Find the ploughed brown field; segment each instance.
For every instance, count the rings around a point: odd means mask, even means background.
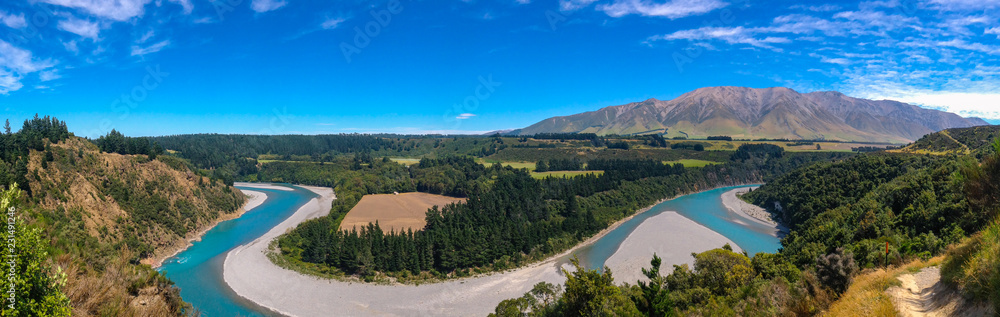
[[[464,202],[466,199],[418,192],[410,193],[365,195],[346,215],[340,226],[340,230],[349,230],[355,227],[360,228],[377,220],[381,229],[385,232],[393,230],[397,232],[411,229],[415,231],[420,230],[426,225],[425,217],[427,210],[433,206],[439,206],[439,208],[451,203]]]

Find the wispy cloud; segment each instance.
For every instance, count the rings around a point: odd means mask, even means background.
[[[57,27],[61,30],[79,35],[79,36],[96,41],[98,38],[101,28],[100,23],[71,17],[58,22]]]
[[[251,5],[252,10],[257,11],[255,12],[261,13],[276,10],[286,5],[288,3],[283,0],[252,0]]]
[[[169,0],[170,2],[175,3],[181,6],[185,14],[189,14],[193,11],[193,7],[194,7],[190,0]]]
[[[1000,39],[1000,27],[994,27],[992,28],[988,28],[984,30],[984,35],[989,34],[997,35],[997,38]]]
[[[650,37],[647,42],[662,40],[682,40],[695,41],[718,40],[730,44],[745,44],[758,47],[769,48],[775,48],[770,44],[781,43],[787,43],[791,41],[787,38],[783,37],[773,37],[771,36],[760,38],[754,36],[760,30],[741,27],[702,27],[702,28],[678,31],[670,34]]]
[[[120,21],[125,21],[133,18],[142,16],[144,12],[144,6],[152,1],[150,0],[116,0],[112,1],[102,0],[42,0],[48,3],[82,10],[94,16]]]
[[[23,13],[15,15],[13,14],[9,14],[3,11],[0,11],[0,22],[1,22],[8,27],[18,29],[26,27],[27,23],[25,17]]]
[[[328,30],[337,28],[341,24],[346,21],[347,21],[347,18],[343,17],[331,17],[333,18],[328,18],[321,23],[320,28]]]
[[[977,117],[989,119],[1000,119],[1000,93],[977,93],[955,92],[941,92],[921,90],[915,90],[911,91],[900,91],[894,94],[882,97],[885,99],[891,99],[954,113],[967,117]]]
[[[471,118],[476,116],[475,114],[469,113],[463,113],[456,116],[456,119],[461,120],[463,120]]]
[[[61,74],[60,76],[55,68],[50,70],[46,70],[39,73],[39,80],[43,82],[48,81],[49,81],[61,78]]]
[[[0,94],[6,94],[12,91],[15,91],[23,87],[21,81],[26,75],[46,69],[55,65],[51,60],[41,60],[34,58],[30,51],[16,47],[4,40],[0,40]]]
[[[670,0],[664,3],[658,3],[647,0],[616,0],[612,3],[598,6],[598,10],[603,11],[611,17],[619,17],[632,14],[636,14],[644,16],[663,17],[671,19],[675,19],[702,14],[725,7],[728,3],[718,0]]]
[[[163,40],[165,41],[158,42],[154,44],[144,47],[136,46],[138,45],[133,45],[131,49],[131,56],[142,56],[148,54],[157,52],[170,45],[170,40]]]
[[[572,11],[581,9],[589,6],[598,0],[559,0],[559,4],[560,10],[565,11]]]
[[[982,10],[987,9],[1000,8],[1000,1],[992,0],[932,0],[928,2],[936,8],[942,10]]]
[[[836,11],[841,9],[841,7],[836,5],[830,4],[826,4],[822,5],[794,5],[789,8],[798,9],[816,12],[827,12]]]

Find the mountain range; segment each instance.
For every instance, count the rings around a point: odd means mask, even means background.
[[[737,138],[767,138],[909,143],[927,134],[946,129],[988,125],[987,121],[977,118],[965,118],[952,113],[924,108],[892,100],[870,100],[850,97],[838,92],[830,91],[800,93],[788,88],[778,87],[759,89],[754,88],[725,86],[701,88],[667,101],[652,99],[572,115],[549,118],[510,133],[524,135],[543,133],[595,133],[599,135],[617,134],[622,135],[659,134],[669,137],[682,136],[692,138],[701,138],[709,136],[729,136]]]

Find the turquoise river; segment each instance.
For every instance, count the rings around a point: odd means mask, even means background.
[[[181,290],[181,296],[204,316],[269,316],[276,315],[238,296],[224,283],[222,276],[222,265],[227,252],[240,245],[248,243],[259,237],[291,215],[301,206],[317,195],[309,191],[295,186],[281,184],[292,191],[255,188],[238,188],[263,192],[268,195],[268,199],[261,205],[236,219],[222,222],[204,234],[200,241],[195,241],[188,249],[165,261],[159,270],[176,283]],[[574,252],[588,268],[601,267],[631,232],[645,220],[666,211],[674,211],[725,236],[752,255],[761,252],[776,252],[780,246],[779,239],[769,234],[773,229],[733,213],[724,207],[721,200],[721,194],[732,189],[747,186],[736,186],[716,189],[683,196],[663,202],[623,223],[593,243]]]

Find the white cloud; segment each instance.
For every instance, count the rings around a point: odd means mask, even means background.
[[[828,4],[814,6],[798,5],[794,5],[789,8],[795,9],[799,9],[816,12],[823,12],[838,11],[841,7],[836,5]]]
[[[496,130],[486,130],[482,131],[472,130],[442,129],[431,129],[411,127],[390,127],[388,128],[346,128],[340,129],[340,132],[353,133],[369,134],[390,133],[394,134],[415,135],[439,134],[448,135],[481,135]]]
[[[984,30],[984,35],[990,34],[997,35],[997,38],[1000,39],[1000,27],[992,27],[994,28],[989,28]]]
[[[1000,55],[1000,46],[990,45],[985,44],[981,43],[969,43],[964,40],[960,39],[951,39],[953,40],[937,42],[937,45],[941,46],[950,47],[966,50],[979,52],[994,55]]]
[[[703,14],[729,5],[721,0],[669,0],[664,3],[656,3],[649,0],[616,0],[611,4],[600,5],[597,9],[603,11],[610,16],[615,17],[619,17],[632,14],[638,14],[644,16],[648,16],[665,17],[671,19],[676,19],[690,16]]]
[[[702,27],[702,28],[678,31],[670,34],[651,37],[648,41],[665,40],[687,40],[691,41],[720,40],[730,44],[747,44],[752,46],[768,48],[774,48],[771,44],[778,43],[787,43],[791,41],[783,37],[771,37],[757,38],[753,36],[758,33],[758,29],[739,27]]]
[[[106,0],[42,0],[51,4],[80,9],[98,17],[106,18],[118,21],[125,21],[135,17],[139,17],[143,15],[144,11],[144,6],[152,0],[116,0],[112,1]]]
[[[968,10],[979,10],[996,8],[1000,7],[1000,0],[931,0],[930,3],[940,10],[955,10],[959,11]]]
[[[321,28],[329,30],[329,29],[333,29],[337,28],[340,24],[346,21],[347,19],[342,17],[338,17],[336,18],[328,18],[322,23],[321,24]]]
[[[27,22],[23,13],[16,15],[7,13],[3,11],[0,11],[0,22],[11,28],[19,29],[27,26]]]
[[[251,7],[253,10],[259,13],[271,11],[278,9],[286,5],[288,3],[283,0],[252,0]]]
[[[60,30],[76,34],[82,37],[97,41],[101,29],[98,23],[72,17],[68,18],[68,19],[60,21],[57,26]]]
[[[876,32],[883,32],[887,30],[894,30],[909,26],[915,26],[919,24],[919,20],[915,17],[909,16],[891,15],[881,11],[847,11],[834,14],[834,18],[837,18],[861,22],[863,27],[851,29],[851,33],[862,34],[871,29],[876,29]]]
[[[190,0],[168,0],[171,2],[177,4],[181,6],[185,14],[190,14],[193,10],[193,5]]]
[[[49,81],[61,78],[61,74],[60,76],[55,68],[50,70],[46,70],[39,73],[39,80],[45,82],[45,81]]]
[[[824,56],[821,57],[821,62],[824,63],[828,63],[842,65],[847,65],[852,64],[851,60],[850,60],[846,58],[832,58]]]
[[[937,109],[958,114],[967,117],[978,117],[986,119],[1000,119],[1000,93],[988,93],[950,92],[946,91],[942,92],[926,91],[903,91],[893,95],[884,97],[883,99],[890,99]]]
[[[475,114],[469,113],[462,113],[457,116],[456,119],[462,120],[471,118],[476,116]]]
[[[66,50],[75,54],[79,52],[79,50],[77,44],[77,39],[76,41],[75,39],[67,42],[62,42],[62,43]]]
[[[159,42],[146,47],[142,47],[135,45],[132,46],[131,51],[131,56],[140,56],[148,54],[157,52],[170,45],[170,40],[165,40],[160,42]]]
[[[0,94],[7,94],[11,91],[16,91],[23,87],[23,85],[20,81],[21,77],[9,72],[0,69]]]
[[[12,91],[16,91],[24,86],[20,81],[25,75],[43,70],[51,67],[55,64],[48,60],[38,60],[32,56],[30,51],[16,47],[3,40],[0,40],[0,94],[6,94]]]
[[[137,39],[136,39],[135,43],[139,44],[144,43],[153,37],[155,34],[154,30],[149,30]]]
[[[559,0],[559,4],[560,10],[565,11],[573,11],[587,7],[598,0]]]

